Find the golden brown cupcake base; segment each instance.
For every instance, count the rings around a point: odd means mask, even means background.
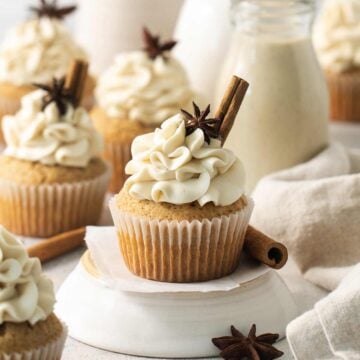
[[[70,230],[88,225],[97,225],[102,209],[105,194],[107,189],[110,173],[108,168],[100,159],[92,161],[88,168],[80,169],[56,166],[48,166],[4,157],[0,157],[0,223],[13,233],[25,236],[38,237],[47,237]]]
[[[0,326],[0,353],[13,353],[15,352],[20,353],[33,350],[46,345],[60,338],[63,332],[63,326],[55,315],[56,314],[51,314],[46,320],[38,322],[32,327],[28,322],[20,323],[16,323],[6,322]]]
[[[248,205],[248,199],[244,196],[243,196],[231,205],[225,206],[216,206],[212,203],[208,203],[201,207],[197,202],[179,205],[162,202],[157,202],[146,200],[139,201],[130,196],[124,188],[119,194],[115,196],[117,207],[125,212],[146,218],[173,221],[187,221],[209,219],[229,215],[241,210]]]
[[[37,185],[44,184],[69,183],[90,180],[105,173],[108,168],[102,159],[95,159],[91,160],[88,166],[84,168],[57,166],[59,165],[52,166],[44,165],[38,162],[33,162],[19,159],[7,156],[0,156],[0,179],[4,179],[12,181],[22,185]]]
[[[141,123],[125,119],[108,117],[105,112],[101,108],[97,107],[91,113],[91,117],[93,120],[96,130],[103,135],[105,142],[103,157],[107,161],[112,165],[112,176],[109,187],[110,192],[115,193],[119,191],[122,187],[127,178],[124,170],[126,165],[131,160],[131,145],[134,138],[138,136],[154,130],[152,127],[144,127]]]
[[[217,207],[211,204],[203,208],[202,216],[200,216],[201,208],[190,204],[175,207],[180,211],[175,210],[169,211],[165,208],[171,204],[161,204],[134,200],[129,202],[123,190],[119,197],[112,200],[110,207],[117,231],[120,246],[126,265],[136,275],[148,279],[167,282],[194,282],[211,280],[223,277],[230,274],[237,268],[244,242],[245,234],[252,209],[252,203],[245,196],[228,207]],[[162,219],[162,214],[167,214],[166,219]],[[136,201],[139,209],[135,211]]]
[[[330,97],[330,115],[332,120],[346,122],[360,122],[360,70],[355,70],[342,73],[332,73],[328,71],[326,74]]]

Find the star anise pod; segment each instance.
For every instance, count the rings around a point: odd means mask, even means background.
[[[42,107],[42,111],[46,110],[45,109],[50,103],[55,102],[60,114],[63,115],[66,113],[68,103],[73,103],[73,98],[69,92],[65,87],[65,78],[61,78],[59,79],[53,78],[52,84],[50,85],[34,83],[33,85],[45,91],[46,95],[43,98]]]
[[[39,6],[32,6],[28,9],[36,14],[39,18],[43,17],[47,17],[59,19],[61,20],[62,19],[76,10],[77,7],[75,5],[63,7],[59,7],[57,4],[57,0],[52,0],[50,3],[50,0],[40,0],[40,2]]]
[[[201,111],[199,107],[193,102],[194,114],[191,114],[185,110],[181,109],[181,111],[185,118],[186,136],[190,135],[197,129],[201,129],[204,134],[204,138],[207,143],[210,143],[210,138],[219,138],[219,132],[221,123],[219,119],[214,118],[206,119],[210,112],[210,105],[208,105],[204,111]]]
[[[273,334],[267,333],[262,335],[256,336],[256,325],[253,324],[247,337],[245,336],[233,326],[231,326],[231,332],[232,336],[226,336],[212,339],[213,344],[221,350],[220,356],[225,359],[230,360],[238,360],[242,359],[257,360],[272,360],[281,357],[284,353],[272,346],[280,336],[277,334]]]
[[[144,44],[145,46],[143,50],[147,53],[150,58],[154,60],[156,57],[161,56],[166,59],[164,52],[170,51],[177,43],[177,42],[173,40],[169,40],[161,43],[160,41],[160,37],[155,35],[152,35],[150,31],[145,27],[143,29],[143,38]]]

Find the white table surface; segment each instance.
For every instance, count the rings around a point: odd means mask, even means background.
[[[313,307],[316,302],[327,294],[327,292],[310,283],[303,278],[299,272],[294,262],[290,259],[286,266],[278,272],[286,283],[294,297],[296,303],[300,314]],[[140,359],[133,357],[104,351],[85,345],[68,337],[63,356],[63,360],[102,360],[125,359]],[[86,248],[82,248],[63,256],[44,265],[44,270],[51,278],[54,282],[57,290],[70,272],[74,269]],[[340,141],[351,147],[360,147],[360,125],[337,124],[331,125],[331,136],[333,140]],[[293,359],[286,340],[284,340],[276,345],[281,350],[286,353],[281,359]],[[106,224],[108,220],[108,214],[104,214],[102,222]],[[220,336],[225,334],[218,334]]]

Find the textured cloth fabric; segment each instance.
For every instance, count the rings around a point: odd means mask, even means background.
[[[360,262],[342,281],[336,290],[326,297],[316,303],[314,309],[307,312],[290,323],[287,328],[287,336],[289,344],[295,358],[300,360],[311,359],[323,360],[342,359],[351,360],[360,359]]]
[[[310,161],[292,168],[269,175],[260,181],[253,194],[255,202],[255,207],[251,221],[252,225],[285,244],[306,279],[329,290],[333,290],[356,263],[360,262],[360,151],[348,149],[339,144],[334,143]]]

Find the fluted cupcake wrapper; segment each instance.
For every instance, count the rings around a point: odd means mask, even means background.
[[[131,141],[127,142],[105,142],[104,159],[108,161],[112,166],[112,176],[110,181],[109,190],[110,192],[115,193],[119,192],[123,186],[128,176],[125,173],[125,168],[126,164],[130,161],[131,157]]]
[[[326,76],[330,95],[331,113],[331,118],[337,121],[360,122],[360,71],[337,74],[327,73]]]
[[[106,172],[90,180],[74,183],[30,185],[21,185],[11,181],[0,179],[0,223],[13,233],[20,235],[34,237],[48,237],[63,232],[88,225],[95,224],[98,222],[101,212],[110,176],[110,170],[108,167]]]
[[[223,277],[233,272],[238,266],[246,232],[253,207],[252,199],[248,199],[247,204],[243,209],[226,216],[210,219],[187,221],[180,221],[154,220],[136,216],[122,211],[117,207],[115,199],[111,199],[110,208],[117,232],[120,246],[125,262],[130,271],[141,277],[154,280],[168,282],[190,282],[205,281]]]
[[[66,325],[62,323],[63,329],[61,336],[57,339],[44,346],[38,348],[30,351],[18,352],[11,353],[5,354],[0,354],[0,360],[60,360],[61,358],[68,332]]]

